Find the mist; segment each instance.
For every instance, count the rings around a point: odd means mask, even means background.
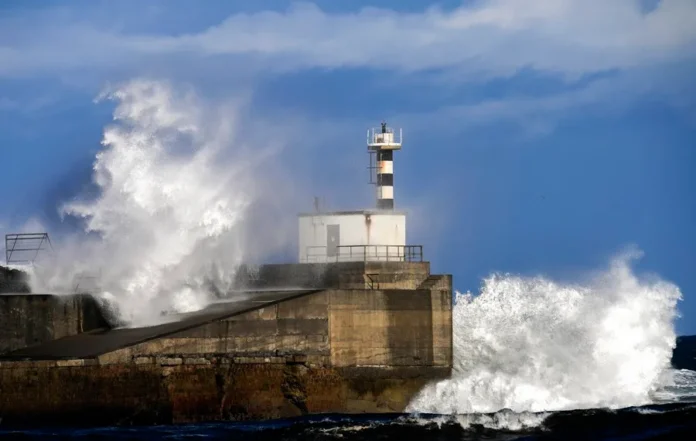
[[[137,79],[106,89],[97,100],[114,102],[113,121],[104,130],[100,149],[93,161],[91,179],[97,192],[79,193],[59,205],[58,210],[64,222],[79,220],[80,231],[53,238],[55,253],[43,255],[32,270],[32,291],[66,294],[87,290],[96,293],[115,313],[122,325],[141,326],[159,323],[166,314],[199,310],[231,289],[239,265],[263,261],[266,257],[285,253],[295,239],[294,197],[302,194],[281,164],[282,145],[272,138],[266,138],[266,144],[246,142],[242,132],[244,102],[211,103],[200,98],[192,90],[163,81]]]

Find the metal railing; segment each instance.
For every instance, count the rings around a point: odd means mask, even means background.
[[[6,265],[19,264],[32,264],[36,259],[40,251],[52,251],[53,249],[48,233],[20,233],[18,234],[6,234],[5,239]]]
[[[393,128],[387,128],[385,133],[383,133],[381,128],[372,128],[367,130],[367,142],[368,146],[375,145],[398,145],[402,144],[402,131],[401,127],[396,133]]]
[[[312,246],[306,247],[305,257],[302,261],[306,263],[331,262],[381,261],[392,262],[423,262],[423,249],[422,245],[340,245],[336,247],[336,252],[329,255],[327,246]]]
[[[380,288],[379,281],[379,275],[380,274],[377,273],[373,274],[364,274],[364,277],[366,281],[367,285],[369,289],[378,289]]]

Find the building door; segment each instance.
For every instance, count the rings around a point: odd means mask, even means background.
[[[338,257],[338,247],[340,244],[340,225],[336,224],[332,225],[327,225],[327,257]]]

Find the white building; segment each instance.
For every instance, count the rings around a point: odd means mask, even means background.
[[[371,183],[376,186],[376,210],[321,212],[317,205],[315,213],[304,213],[299,215],[299,261],[304,263],[358,261],[409,261],[422,259],[422,247],[406,245],[406,217],[404,212],[394,211],[393,170],[393,151],[401,149],[401,130],[395,132],[383,122],[380,129],[368,129],[367,146],[370,157]]]
[[[406,218],[405,213],[391,211],[389,212],[364,210],[365,211],[353,211],[305,213],[299,215],[299,262],[310,262],[361,261],[368,260],[395,261],[409,259],[414,252],[412,247],[406,247]]]

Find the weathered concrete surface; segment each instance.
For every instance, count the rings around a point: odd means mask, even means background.
[[[100,355],[99,360],[103,363],[127,363],[138,357],[150,355],[185,356],[216,354],[231,354],[242,357],[269,357],[301,355],[307,358],[309,365],[342,367],[429,366],[452,366],[451,296],[448,291],[406,290],[327,290],[289,300],[239,315],[154,339]]]
[[[14,351],[1,356],[0,358],[29,359],[55,359],[88,358],[98,356],[153,340],[162,339],[179,332],[219,322],[225,318],[249,311],[259,310],[281,301],[305,295],[314,291],[301,291],[266,291],[258,293],[238,293],[240,297],[235,302],[224,302],[213,304],[203,310],[176,316],[177,320],[150,327],[109,329],[98,332],[86,332],[51,341],[38,345]]]
[[[452,358],[451,313],[450,294],[437,291],[417,290],[334,290],[329,292],[330,298],[330,320],[331,362],[332,366],[451,366]]]
[[[336,366],[450,366],[452,354],[451,327],[451,297],[448,290],[327,290],[317,292],[283,293],[268,292],[240,303],[206,313],[195,314],[185,320],[146,328],[120,329],[76,335],[6,354],[4,358],[21,359],[61,359],[97,357],[104,363],[128,363],[141,356],[158,355],[184,355],[231,354],[247,357],[270,357],[300,354],[307,357],[309,365]],[[296,297],[276,303],[265,303],[257,298],[276,299],[275,294]],[[242,308],[258,308],[247,312]]]
[[[308,357],[312,364],[327,365],[329,356],[328,315],[328,293],[321,291],[273,304],[265,305],[261,308],[196,327],[172,333],[118,350],[100,355],[99,360],[103,363],[127,363],[138,357],[151,355],[184,356],[215,354],[233,354],[240,357],[258,357],[262,358],[301,354]]]
[[[96,302],[92,297],[87,295],[59,296],[35,294],[0,294],[0,355],[9,352],[96,329],[104,328],[108,326]]]
[[[231,310],[222,304],[178,322],[149,328],[101,331],[66,337],[0,357],[0,417],[5,425],[38,422],[45,424],[143,424],[233,419],[238,420],[288,417],[309,413],[400,412],[425,384],[449,376],[452,365],[451,276],[430,276],[428,265],[351,263],[324,272],[334,286],[325,290],[286,292],[264,291],[246,299],[248,309]],[[264,283],[279,282],[283,272],[294,272],[294,264],[273,269]],[[365,274],[381,275],[380,289],[366,289]],[[32,355],[32,361],[18,361],[17,354]],[[304,275],[315,271],[305,264]]]
[[[0,415],[4,427],[24,424],[35,425],[37,420],[46,425],[96,425],[174,423],[220,420],[252,420],[289,417],[312,413],[402,412],[413,396],[428,382],[446,377],[450,370],[433,368],[372,369],[366,368],[309,368],[299,364],[239,364],[224,358],[207,358],[208,364],[187,364],[185,358],[179,365],[138,364],[99,366],[41,368],[33,366],[19,366],[7,367],[5,362],[0,369]]]
[[[430,262],[338,262],[340,263],[292,264],[282,264],[264,265],[254,268],[250,267],[238,273],[237,282],[240,289],[259,288],[283,288],[294,287],[327,289],[331,288],[350,289],[416,289],[430,274]]]

